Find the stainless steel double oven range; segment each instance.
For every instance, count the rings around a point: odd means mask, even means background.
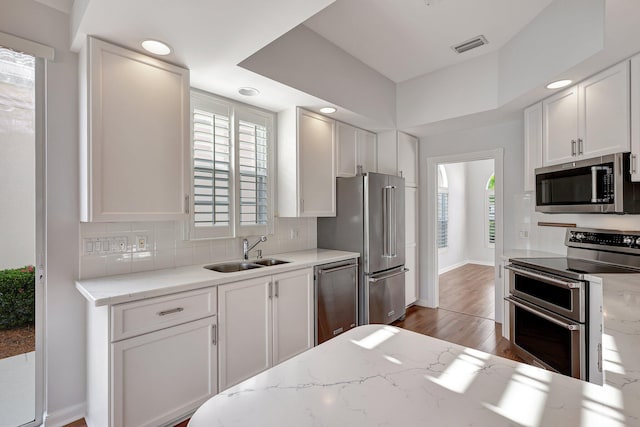
[[[619,274],[640,272],[640,231],[632,232],[579,228],[569,228],[566,234],[567,257],[549,258],[513,258],[508,266],[510,296],[506,298],[510,305],[510,342],[516,353],[529,363],[567,375],[596,383],[602,383],[602,283],[596,280],[590,280],[590,274]]]

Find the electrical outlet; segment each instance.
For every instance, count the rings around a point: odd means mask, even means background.
[[[125,237],[119,237],[121,238],[117,238],[117,246],[120,252],[126,252],[127,250],[127,238]]]
[[[147,236],[136,236],[137,248],[138,251],[143,251],[147,250]]]

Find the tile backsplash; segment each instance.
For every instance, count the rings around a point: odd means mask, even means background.
[[[183,240],[183,222],[131,222],[129,223],[80,223],[80,279],[90,278],[198,264],[212,263],[242,258],[242,238],[189,241]],[[316,218],[276,218],[274,226],[274,234],[267,236],[268,240],[255,248],[263,250],[263,256],[286,252],[316,248],[317,244]],[[127,245],[123,252],[115,253],[95,253],[87,254],[82,250],[84,239],[110,238],[127,237]],[[147,239],[145,250],[138,250],[137,239],[140,235]],[[258,236],[250,236],[248,241],[253,242]],[[255,256],[255,250],[250,255]]]

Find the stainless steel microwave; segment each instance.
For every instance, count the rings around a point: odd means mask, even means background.
[[[599,157],[536,169],[536,211],[548,213],[595,213],[636,214],[640,213],[640,183],[632,182],[629,170],[630,160],[630,153],[619,153]]]

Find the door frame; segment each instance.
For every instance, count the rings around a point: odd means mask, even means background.
[[[437,168],[439,164],[470,162],[480,160],[494,160],[496,217],[495,260],[499,259],[503,251],[503,228],[504,218],[503,214],[504,162],[504,148],[497,149],[427,158],[427,168],[426,172],[427,180],[426,227],[423,227],[426,231],[426,268],[424,275],[425,282],[421,284],[421,294],[425,296],[418,301],[418,305],[437,309],[439,305],[438,250],[437,245],[437,207],[436,198],[438,189]],[[503,323],[503,284],[499,279],[498,262],[494,262],[495,322]]]
[[[35,207],[36,212],[35,235],[35,355],[35,396],[34,421],[22,425],[22,427],[42,426],[44,415],[45,393],[45,359],[46,278],[47,259],[46,254],[46,201],[47,197],[46,172],[46,105],[46,88],[47,62],[54,59],[55,53],[54,49],[48,46],[5,33],[0,32],[0,46],[33,56],[35,60],[34,111],[35,115],[34,132],[35,156],[35,196],[36,200]]]

